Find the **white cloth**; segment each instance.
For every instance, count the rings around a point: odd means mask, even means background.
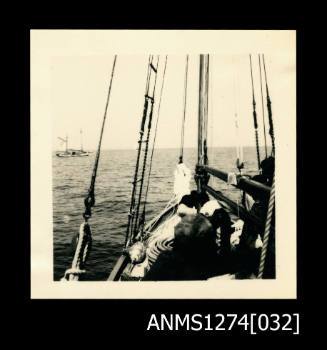
[[[258,233],[257,239],[256,239],[254,247],[257,249],[260,248],[262,248],[263,244],[263,243],[259,234]]]
[[[190,188],[191,172],[184,163],[181,163],[177,165],[175,170],[174,173],[175,180],[174,181],[174,193],[179,201],[184,195],[190,194]]]
[[[180,204],[178,207],[177,214],[182,217],[182,216],[196,214],[197,212],[196,208],[195,207],[191,208],[188,207],[184,204]]]
[[[250,211],[252,207],[255,202],[253,198],[248,194],[246,192],[245,197],[245,206],[248,212],[249,211]]]
[[[235,173],[228,173],[228,177],[227,182],[228,185],[237,185],[237,178]]]
[[[217,200],[211,200],[207,202],[203,205],[203,206],[200,211],[200,213],[208,217],[212,216],[215,210],[221,208],[221,206],[218,202]]]
[[[245,222],[239,219],[231,226],[235,228],[235,230],[233,234],[232,234],[230,238],[231,248],[234,249],[240,242],[240,236],[241,236],[244,223]]]

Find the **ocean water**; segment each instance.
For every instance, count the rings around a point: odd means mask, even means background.
[[[92,210],[92,216],[89,221],[93,237],[92,249],[86,265],[86,273],[82,280],[95,281],[106,280],[121,253],[124,242],[128,216],[137,151],[135,150],[102,150],[100,158],[95,188],[95,205]],[[72,260],[71,243],[72,238],[78,231],[80,225],[83,221],[82,214],[84,210],[84,199],[88,191],[95,157],[95,153],[91,153],[89,157],[63,158],[56,157],[53,153],[53,208],[54,280],[60,280],[66,269],[70,268]],[[149,220],[160,212],[171,198],[173,194],[174,170],[178,161],[179,149],[155,149],[146,210],[146,219]],[[228,148],[215,148],[208,151],[209,165],[225,171],[237,171],[236,164],[236,151],[234,147]],[[256,152],[254,147],[245,147],[244,152],[245,168],[243,172],[252,176],[257,173],[257,167]],[[241,195],[240,191],[218,179],[211,178],[209,184],[235,200],[239,200]],[[197,156],[197,150],[185,148],[184,153],[184,163],[194,172]],[[190,187],[195,189],[195,184],[193,180]]]

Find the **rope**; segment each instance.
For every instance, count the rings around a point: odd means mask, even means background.
[[[261,65],[260,54],[258,55],[259,63],[260,79],[261,97],[262,108],[263,124],[264,133],[265,149],[265,153],[267,159],[267,149],[266,134],[265,121],[264,106],[263,97],[262,80]]]
[[[144,181],[144,177],[146,166],[148,151],[149,142],[150,138],[150,134],[152,126],[152,121],[154,105],[156,86],[157,79],[157,75],[156,73],[155,77],[153,89],[153,93],[151,101],[151,106],[148,123],[148,127],[147,138],[145,143],[145,147],[143,163],[142,174],[140,180],[139,196],[137,205],[136,209],[135,224],[133,232],[135,237],[139,228],[140,224],[138,221],[139,217],[139,213],[141,202],[143,186]],[[158,58],[156,67],[156,71],[157,73],[159,62],[159,55]]]
[[[271,102],[269,94],[267,79],[264,55],[262,54],[263,63],[265,76],[266,90],[267,99],[267,103],[268,115],[270,129],[269,127],[269,133],[271,137],[272,145],[272,156],[275,156],[275,145],[274,130],[273,123],[271,106]]]
[[[134,211],[135,204],[135,200],[137,184],[137,180],[139,167],[140,155],[142,146],[144,131],[145,121],[147,116],[148,106],[148,98],[149,86],[151,75],[151,69],[150,65],[152,62],[153,56],[149,55],[147,75],[146,82],[145,95],[145,99],[142,118],[141,123],[140,132],[139,130],[140,137],[138,143],[138,150],[136,163],[134,175],[133,186],[131,198],[130,208],[128,216],[128,221],[127,226],[124,246],[127,247],[130,233],[130,231],[133,227],[135,210]]]
[[[74,257],[72,263],[72,267],[66,271],[62,280],[78,280],[80,275],[86,272],[82,268],[86,262],[91,249],[92,241],[91,231],[89,226],[87,222],[92,215],[91,210],[95,203],[95,198],[94,193],[95,183],[100,155],[101,147],[102,140],[109,102],[117,55],[115,55],[114,58],[111,75],[103,120],[100,135],[99,142],[94,165],[92,174],[90,187],[87,196],[84,201],[85,206],[85,210],[83,214],[84,221],[80,226],[78,242],[75,251]]]
[[[236,165],[240,173],[241,175],[242,173],[242,169],[244,168],[243,155],[243,149],[241,145],[239,133],[238,114],[240,109],[239,104],[240,104],[239,91],[239,83],[237,75],[235,71],[234,75],[233,88],[233,92],[235,101],[234,106],[235,111],[234,116],[235,129],[236,141],[236,156],[237,158]],[[233,58],[233,62],[235,65],[235,62]],[[235,88],[237,84],[238,88]]]
[[[258,276],[259,279],[262,279],[265,263],[270,232],[271,230],[271,225],[272,217],[275,205],[275,175],[274,175],[271,189],[268,209],[266,221],[265,230],[263,240],[263,244],[261,252],[260,262]]]
[[[85,264],[91,249],[92,241],[92,237],[90,228],[87,222],[83,222],[80,227],[78,240],[71,268],[66,270],[62,281],[69,280],[69,281],[74,280],[78,280],[80,275],[86,272],[83,268]]]
[[[143,212],[142,217],[143,219],[142,232],[143,230],[145,215],[145,210],[147,198],[149,187],[150,179],[152,168],[152,164],[155,146],[157,133],[158,126],[159,120],[161,103],[165,78],[167,62],[167,58],[168,56],[166,54],[164,68],[163,77],[160,94],[159,101],[157,116],[156,122],[155,131],[152,149],[150,160],[150,164],[149,168],[148,179],[145,196],[143,208]]]
[[[95,203],[94,190],[97,171],[100,154],[102,140],[104,129],[104,127],[107,115],[107,111],[110,97],[111,90],[115,67],[117,55],[115,55],[114,58],[111,75],[109,87],[107,97],[104,115],[101,129],[98,147],[95,160],[93,171],[91,179],[91,182],[87,197],[86,197],[84,201],[85,207],[85,211],[83,215],[83,216],[86,222],[91,216],[91,209],[94,205]]]
[[[189,57],[190,56],[186,55],[185,75],[184,82],[184,104],[183,117],[181,133],[181,141],[180,152],[179,163],[182,163],[183,161],[183,157],[184,139],[184,131],[185,123],[186,111],[187,93],[187,87],[188,69],[188,61]]]
[[[251,76],[252,88],[252,92],[253,102],[252,100],[253,108],[253,117],[254,121],[255,137],[256,147],[258,166],[259,171],[260,169],[260,152],[259,147],[258,128],[256,110],[256,106],[254,90],[253,77],[252,69],[252,65],[251,54],[249,55],[250,59],[250,64]]]

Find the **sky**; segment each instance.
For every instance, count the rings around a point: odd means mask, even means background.
[[[105,106],[113,60],[113,54],[95,52],[87,49],[73,53],[68,50],[51,56],[50,77],[50,84],[52,132],[52,149],[63,149],[58,137],[69,136],[69,147],[76,148],[80,147],[80,130],[83,129],[83,144],[85,150],[93,150],[97,147]],[[234,146],[239,142],[243,146],[255,146],[253,119],[252,95],[249,56],[251,52],[252,58],[255,96],[259,130],[259,143],[264,146],[262,111],[258,55],[258,51],[253,50],[245,53],[218,53],[210,54],[209,95],[209,147]],[[117,58],[102,145],[102,149],[135,149],[137,145],[138,133],[143,110],[148,54],[132,54],[120,53]],[[156,148],[176,148],[180,146],[181,125],[183,116],[183,101],[186,53],[184,54],[168,54],[167,67],[161,105]],[[295,115],[295,54],[287,50],[265,53],[267,76],[275,127],[281,127],[284,119]],[[199,77],[199,54],[190,53],[189,60],[185,130],[185,147],[197,147],[197,124]],[[155,114],[156,119],[163,74],[165,54],[160,53],[159,62]],[[264,90],[264,106],[268,145],[270,145],[266,104],[265,85]],[[238,116],[239,138],[236,139],[235,112]]]

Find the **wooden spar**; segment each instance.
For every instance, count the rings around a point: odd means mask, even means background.
[[[128,256],[123,254],[124,255],[121,255],[115,265],[108,278],[108,281],[118,281],[122,273],[129,262],[130,260]]]
[[[203,75],[204,59],[204,55],[200,55],[199,77],[199,93],[198,114],[198,165],[203,165],[202,160],[203,160],[203,156],[202,149],[203,151],[202,144],[202,129],[203,109]]]
[[[219,191],[214,190],[213,188],[205,184],[201,187],[211,195],[218,200],[220,200],[228,205],[228,206],[234,214],[244,221],[248,221],[249,220],[256,225],[261,229],[264,229],[265,225],[265,221],[260,218],[250,213],[244,208],[224,195]]]
[[[208,91],[209,59],[209,55],[200,54],[199,81],[199,95],[198,118],[198,160],[197,164],[202,166],[205,165],[205,151],[206,151],[204,143],[207,139],[207,131],[206,124],[207,126],[208,108]],[[199,175],[196,179],[197,187],[198,192],[201,192],[201,178]]]
[[[250,195],[254,195],[263,199],[269,199],[270,191],[270,187],[249,179],[243,176],[239,175],[236,176],[237,181],[237,185],[234,186],[244,191]],[[208,173],[226,182],[228,181],[228,173],[223,171],[206,166],[198,166],[198,170],[203,170]]]

